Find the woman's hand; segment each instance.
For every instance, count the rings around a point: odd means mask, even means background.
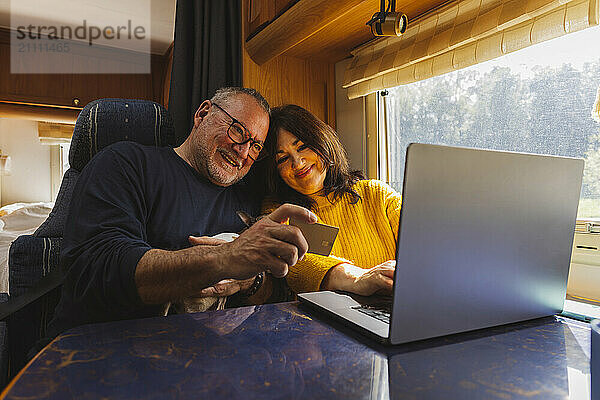
[[[361,274],[354,278],[354,283],[353,288],[348,289],[350,292],[365,296],[368,296],[376,293],[379,294],[391,294],[393,289],[393,283],[396,261],[394,260],[389,260],[369,269],[362,269]]]
[[[336,266],[330,269],[323,280],[321,287],[322,290],[342,290],[364,296],[369,296],[375,294],[391,294],[393,287],[393,280],[396,262],[395,260],[389,260],[369,269],[363,269],[354,265],[345,263]]]

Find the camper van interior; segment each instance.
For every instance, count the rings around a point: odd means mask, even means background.
[[[105,0],[101,2],[67,0],[0,0],[0,399],[215,398],[600,399],[600,332],[591,319],[600,319],[600,0]],[[323,167],[323,189],[332,179],[338,158],[325,156],[315,142],[305,143],[294,133],[300,122],[285,122],[285,104],[297,105],[334,130],[349,164],[342,169],[378,183],[399,200],[391,225],[389,290],[372,290],[369,294],[386,294],[390,298],[394,281],[410,275],[395,247],[400,241],[398,224],[407,223],[412,204],[399,208],[409,174],[407,150],[412,143],[584,159],[578,204],[572,204],[573,219],[565,203],[567,185],[554,187],[549,200],[529,205],[541,217],[523,218],[525,227],[513,222],[514,236],[482,214],[475,231],[456,232],[447,227],[460,225],[460,214],[449,203],[438,225],[418,226],[419,233],[447,230],[504,244],[510,255],[526,264],[507,279],[542,303],[555,281],[531,282],[530,267],[547,268],[549,277],[558,267],[566,279],[557,283],[564,306],[533,319],[530,317],[394,346],[365,337],[334,316],[297,302],[297,294],[333,287],[334,268],[358,262],[352,256],[336,252],[347,237],[368,257],[380,250],[360,238],[361,222],[346,233],[355,201],[332,223],[319,212],[342,198],[323,196],[325,203],[289,184],[282,171],[309,152],[320,162],[294,174],[295,183]],[[290,268],[286,279],[263,260],[261,270],[229,280],[221,288],[214,279],[198,289],[219,299],[203,308],[175,307],[179,298],[146,295],[139,272],[146,257],[140,253],[130,271],[121,266],[133,258],[111,257],[113,268],[79,274],[73,242],[85,237],[82,253],[93,251],[105,233],[120,230],[101,220],[86,225],[82,219],[96,215],[135,219],[147,253],[234,245],[262,227],[275,208],[265,208],[268,199],[306,198],[314,202],[295,203],[312,209],[323,223],[341,227],[337,239],[318,237],[321,244],[329,245],[328,270],[301,273],[291,268],[306,249],[287,237],[285,245],[296,246],[292,263],[281,253],[273,258]],[[96,157],[131,142],[176,149],[170,153],[202,179],[202,185],[224,189],[216,203],[193,202],[201,210],[187,213],[180,198],[191,195],[164,178],[170,167],[152,166],[153,159]],[[209,117],[227,121],[222,136],[236,149],[250,143],[242,162],[217,149],[231,170],[239,171],[241,183],[222,182],[194,164],[202,156],[187,156]],[[271,131],[259,119],[226,102],[249,94],[214,96],[219,87],[255,88],[271,106]],[[256,208],[244,209],[254,218],[245,232],[237,219],[224,230],[212,225],[239,208],[220,210],[236,203],[223,193],[244,184],[253,187],[243,198],[259,197]],[[452,293],[451,284],[423,285],[464,306],[447,318],[470,320],[495,308],[484,309],[474,291]],[[130,191],[128,171],[148,170],[153,179],[134,187],[149,210],[143,217],[113,199]],[[484,270],[495,255],[473,248],[473,258],[482,264],[476,279],[499,292]],[[107,180],[93,180],[100,169],[125,171],[127,178],[111,188]],[[189,219],[210,224],[187,232],[183,244],[171,240],[173,229],[187,229]],[[230,245],[192,238],[236,231]],[[275,197],[275,182],[286,182],[299,197]],[[557,246],[549,229],[568,229],[570,238]],[[70,325],[56,313],[79,313],[85,316]],[[156,204],[174,194],[168,210],[157,216]],[[402,321],[415,326],[435,325],[435,318]],[[282,145],[281,131],[296,139],[292,150]],[[379,261],[362,267],[383,279]],[[518,308],[518,301],[500,294],[499,303]],[[272,218],[289,232],[288,215]],[[432,252],[447,245],[427,238]],[[457,188],[456,198],[480,195]],[[535,265],[536,260],[555,260],[560,265]],[[526,254],[525,249],[543,249],[547,254]],[[102,251],[123,252],[115,243]],[[382,235],[376,219],[371,235]],[[182,278],[179,289],[196,283]],[[352,283],[369,278],[357,272]],[[162,313],[147,310],[168,304]],[[101,290],[88,283],[99,278]],[[165,241],[151,242],[164,231]],[[143,314],[127,308],[145,306]],[[507,172],[506,183],[518,180]],[[158,281],[170,282],[167,272]]]

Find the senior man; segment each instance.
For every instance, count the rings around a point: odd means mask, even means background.
[[[254,277],[268,269],[276,278],[285,276],[288,268],[306,253],[308,245],[298,228],[281,223],[292,217],[312,223],[317,217],[308,210],[294,205],[284,205],[245,231],[233,242],[221,244],[192,237],[191,243],[209,243],[190,246],[190,236],[210,236],[223,232],[241,231],[242,222],[235,213],[239,210],[254,215],[258,213],[261,200],[241,181],[258,157],[267,134],[269,122],[269,105],[256,90],[240,88],[219,89],[212,99],[203,102],[194,114],[194,126],[187,140],[178,148],[156,148],[129,142],[119,142],[108,147],[95,156],[84,169],[75,188],[66,225],[61,264],[67,274],[56,314],[49,327],[49,335],[54,336],[69,328],[87,323],[146,317],[159,315],[165,304],[206,292],[206,288],[226,279],[253,281]],[[248,288],[243,283],[236,288]],[[231,284],[226,289],[231,293]]]

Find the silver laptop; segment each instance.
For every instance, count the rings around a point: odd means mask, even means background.
[[[561,312],[565,298],[568,273],[584,164],[582,159],[411,143],[407,150],[403,189],[403,197],[397,246],[395,279],[390,314],[386,315],[378,304],[366,304],[359,297],[331,292],[304,293],[298,296],[301,301],[346,321],[363,332],[389,344],[398,344],[536,318]]]

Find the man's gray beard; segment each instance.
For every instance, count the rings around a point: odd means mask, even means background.
[[[222,185],[229,186],[234,184],[241,180],[243,176],[227,174],[225,171],[217,166],[215,158],[218,151],[215,152],[212,157],[209,156],[210,152],[205,146],[201,145],[199,151],[196,158],[201,166],[202,164],[205,170],[208,177],[212,180]]]
[[[229,186],[237,182],[243,178],[237,175],[226,174],[222,169],[217,166],[213,157],[206,160],[207,172],[211,179],[223,185]]]

